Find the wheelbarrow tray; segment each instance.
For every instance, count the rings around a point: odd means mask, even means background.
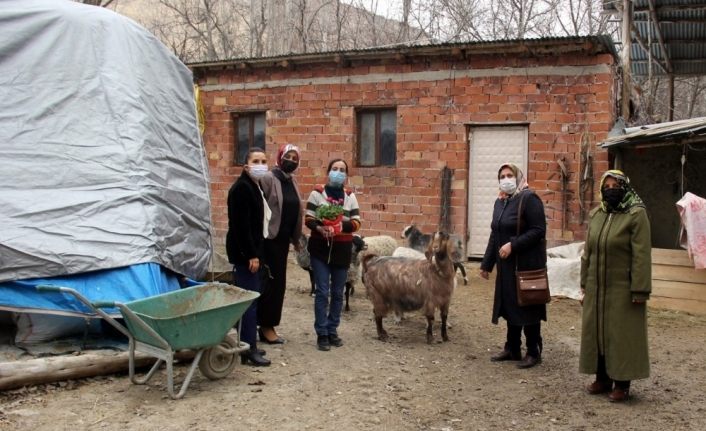
[[[165,340],[173,350],[196,349],[217,345],[222,341],[228,332],[241,317],[259,293],[245,290],[237,287],[221,283],[207,283],[123,304]],[[126,325],[134,338],[143,343],[159,347],[160,343],[136,322],[133,317],[123,313]]]

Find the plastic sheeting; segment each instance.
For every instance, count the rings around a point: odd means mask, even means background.
[[[209,185],[206,162],[197,123],[191,72],[152,35],[134,22],[103,8],[56,0],[0,0],[0,205],[0,281],[57,276],[153,262],[195,279],[204,275],[211,255]]]
[[[547,267],[551,296],[561,296],[573,299],[581,299],[580,282],[581,258],[585,242],[578,242],[547,249]]]
[[[124,303],[180,289],[180,282],[176,274],[166,271],[157,264],[148,263],[126,267],[61,277],[40,278],[0,283],[0,309],[11,311],[32,312],[73,316],[81,316],[95,313],[70,294],[51,292],[41,293],[36,291],[36,286],[44,284],[73,288],[93,302],[100,301],[112,301]],[[109,313],[119,315],[118,309],[105,309]]]

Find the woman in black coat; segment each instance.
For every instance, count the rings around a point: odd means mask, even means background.
[[[243,171],[228,193],[228,219],[229,227],[226,238],[226,248],[229,260],[233,265],[233,276],[235,285],[247,290],[261,292],[261,262],[264,252],[264,239],[270,215],[270,211],[258,182],[268,170],[264,149],[252,148],[248,153]],[[250,345],[250,349],[242,354],[242,363],[251,363],[256,366],[269,366],[271,362],[263,357],[264,351],[257,349],[256,341],[257,319],[257,300],[255,300],[242,316],[240,338]]]
[[[527,188],[527,183],[521,170],[513,164],[505,164],[500,167],[498,174],[500,193],[495,203],[491,226],[491,233],[480,269],[480,276],[487,279],[496,263],[498,269],[496,279],[492,322],[497,325],[499,317],[503,317],[507,323],[507,335],[504,350],[491,357],[492,361],[518,360],[518,368],[531,368],[541,361],[542,342],[541,333],[541,321],[546,319],[546,305],[519,306],[517,300],[515,271],[527,270],[540,269],[546,267],[546,220],[542,201],[535,193]],[[526,354],[523,359],[521,353],[521,334],[524,330],[526,340]],[[522,200],[522,208],[520,234],[516,234],[520,200]]]

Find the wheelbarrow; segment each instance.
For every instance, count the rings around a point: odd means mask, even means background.
[[[141,385],[150,380],[162,363],[166,363],[168,394],[173,399],[179,399],[183,397],[197,366],[203,375],[212,380],[220,379],[229,375],[235,365],[238,354],[248,349],[248,344],[230,336],[228,332],[260,294],[222,283],[208,283],[125,303],[106,301],[92,302],[74,289],[50,285],[37,285],[37,291],[51,291],[71,294],[127,337],[129,341],[129,375],[132,383]],[[196,350],[196,355],[177,394],[174,389],[173,365],[175,352],[184,349]],[[158,359],[144,377],[137,377],[135,373],[135,354],[136,350]],[[125,321],[125,327],[102,309],[118,307]]]

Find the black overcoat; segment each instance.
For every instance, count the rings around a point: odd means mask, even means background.
[[[264,249],[263,223],[264,215],[264,202],[262,193],[260,188],[244,170],[238,179],[231,187],[228,194],[228,231],[226,237],[226,249],[229,261],[233,264],[248,264],[250,259],[256,257],[262,260]]]
[[[526,189],[508,199],[497,199],[494,205],[490,236],[481,266],[482,270],[491,272],[496,263],[498,269],[496,277],[492,322],[497,324],[500,316],[506,319],[509,324],[521,326],[535,324],[546,319],[546,305],[539,305],[519,307],[517,300],[515,273],[516,262],[520,271],[545,268],[546,264],[546,219],[542,201],[533,191]],[[499,258],[499,249],[508,242],[512,243],[511,255],[505,259]],[[524,195],[520,231],[519,237],[517,233],[517,219],[520,200]]]

